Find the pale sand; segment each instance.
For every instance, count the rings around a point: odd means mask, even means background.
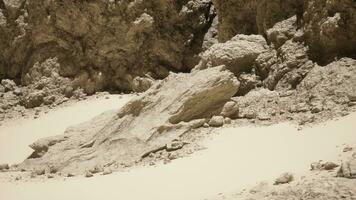
[[[176,160],[166,165],[161,164],[156,166],[133,169],[128,172],[116,173],[105,176],[96,176],[92,178],[77,177],[64,180],[49,180],[45,182],[10,183],[0,182],[0,199],[8,200],[17,199],[37,200],[46,199],[56,200],[71,199],[108,199],[140,200],[144,199],[155,200],[165,199],[176,200],[197,200],[215,196],[219,193],[229,193],[251,186],[258,182],[265,180],[272,180],[283,172],[291,172],[298,175],[302,175],[308,171],[311,162],[321,160],[338,162],[344,143],[356,147],[356,112],[337,121],[332,121],[299,131],[293,126],[286,124],[275,125],[268,127],[257,127],[225,128],[217,129],[220,133],[205,141],[207,149],[196,153],[189,157]],[[55,111],[63,114],[60,116],[50,112],[50,117],[44,117],[36,122],[32,122],[26,128],[22,128],[26,123],[16,129],[12,128],[11,144],[4,140],[4,135],[1,131],[1,160],[18,160],[28,152],[22,147],[32,142],[31,140],[49,134],[53,134],[54,129],[63,131],[64,122],[57,120],[65,116],[73,116],[77,120],[90,118],[79,109],[66,108],[67,110]],[[35,127],[40,125],[47,127],[51,132],[42,132],[32,136],[25,136],[15,130],[26,130],[26,134]],[[94,110],[94,106],[82,105],[85,110],[90,107]],[[13,154],[17,159],[11,159]],[[2,151],[11,152],[10,155]],[[120,104],[115,102],[114,107]],[[16,154],[12,151],[16,150]]]

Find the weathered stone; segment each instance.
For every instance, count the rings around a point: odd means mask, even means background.
[[[210,69],[201,70],[187,74],[172,74],[165,79],[157,83],[144,93],[130,101],[122,108],[118,111],[111,111],[103,114],[95,118],[91,121],[78,126],[69,128],[64,135],[45,139],[37,142],[32,146],[35,150],[34,155],[25,161],[20,165],[31,170],[34,166],[52,165],[56,166],[61,172],[82,173],[82,169],[91,169],[97,165],[105,165],[108,159],[121,163],[129,164],[141,159],[141,156],[156,149],[164,149],[167,144],[178,138],[183,134],[189,132],[191,128],[188,122],[195,119],[209,118],[214,115],[219,114],[224,104],[237,92],[239,85],[237,80],[232,73],[221,67],[208,68]],[[86,144],[91,141],[95,142],[87,148],[82,148],[83,144]],[[42,152],[39,157],[36,152]]]
[[[290,173],[285,173],[283,174],[275,180],[274,184],[276,185],[289,183],[293,181],[294,180],[294,176]]]
[[[219,127],[224,125],[224,117],[222,116],[214,116],[210,119],[209,124],[209,126],[214,127]]]
[[[236,102],[232,101],[230,101],[228,102],[224,105],[220,114],[222,115],[220,116],[232,118],[237,118],[239,110],[239,108]]]
[[[349,160],[344,161],[339,169],[338,173],[337,174],[338,177],[352,178],[356,178],[356,156],[355,154],[348,159]]]
[[[266,51],[267,44],[265,40],[262,36],[258,35],[237,35],[230,40],[224,43],[219,43],[212,46],[206,51],[202,54],[201,59],[198,65],[194,68],[195,70],[204,69],[221,65],[224,65],[232,72],[237,75],[244,71],[251,71],[253,65],[258,55],[265,51]]]

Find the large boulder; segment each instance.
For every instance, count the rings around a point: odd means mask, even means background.
[[[196,119],[209,118],[220,113],[223,106],[238,91],[239,83],[232,73],[222,67],[217,67],[186,74],[171,74],[165,79],[154,85],[146,92],[129,102],[118,111],[110,111],[101,115],[90,121],[74,127],[68,128],[63,135],[40,140],[30,146],[36,151],[19,166],[30,170],[43,166],[52,166],[60,171],[80,173],[93,168],[98,165],[105,166],[116,164],[131,165],[140,160],[142,156],[156,149],[163,149],[169,143],[196,126]]]
[[[221,65],[224,65],[236,75],[238,75],[244,71],[250,71],[258,55],[262,53],[267,50],[267,43],[263,37],[259,35],[237,35],[230,40],[224,43],[219,43],[212,46],[206,51],[201,55],[201,60],[198,65],[193,69],[197,70],[200,69],[204,69]]]

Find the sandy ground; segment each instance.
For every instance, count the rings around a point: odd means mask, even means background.
[[[280,124],[267,127],[252,127],[222,128],[216,129],[216,132],[203,142],[207,149],[196,153],[189,157],[179,159],[165,165],[161,164],[154,166],[133,169],[127,172],[116,173],[105,176],[96,176],[92,178],[77,177],[64,180],[49,180],[45,182],[0,182],[0,199],[12,200],[17,199],[50,199],[55,200],[83,198],[87,200],[105,198],[105,200],[114,199],[140,200],[145,199],[196,200],[209,198],[220,193],[229,193],[250,187],[261,181],[272,180],[283,172],[291,172],[297,175],[302,175],[308,172],[310,163],[319,160],[339,162],[344,145],[356,146],[356,113],[353,113],[336,121],[332,121],[299,131],[294,126],[287,124]],[[66,126],[87,120],[104,110],[119,107],[129,98],[124,98],[119,104],[115,96],[108,99],[102,99],[79,103],[75,105],[57,110],[37,119],[9,125],[0,128],[0,162],[18,162],[25,158],[32,151],[25,147],[38,138],[61,133]]]

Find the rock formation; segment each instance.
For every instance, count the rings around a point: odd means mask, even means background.
[[[88,122],[68,129],[63,135],[42,139],[32,144],[34,153],[19,166],[30,170],[53,167],[62,172],[74,172],[81,173],[85,170],[89,170],[99,165],[103,167],[116,164],[131,165],[151,152],[167,148],[166,146],[174,140],[179,140],[180,137],[191,129],[201,127],[207,119],[221,112],[223,105],[238,91],[239,83],[232,73],[221,67],[215,67],[188,74],[172,74],[162,81],[157,83],[144,93],[131,101],[118,111],[113,111],[103,114]]]

